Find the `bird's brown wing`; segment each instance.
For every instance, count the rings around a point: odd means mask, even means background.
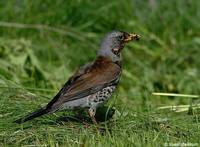
[[[109,85],[114,84],[118,79],[121,72],[121,70],[120,66],[114,63],[107,59],[103,59],[102,57],[98,59],[93,63],[93,64],[81,69],[77,73],[72,76],[64,86],[54,98],[46,107],[57,108],[64,103],[85,97],[94,93]]]

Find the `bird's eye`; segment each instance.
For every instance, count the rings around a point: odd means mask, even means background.
[[[119,36],[119,38],[120,40],[124,40],[124,36]]]

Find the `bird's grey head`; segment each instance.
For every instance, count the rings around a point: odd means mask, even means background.
[[[110,58],[114,62],[119,61],[121,60],[121,56],[120,54],[122,49],[124,48],[125,44],[126,43],[132,40],[137,40],[139,39],[139,35],[135,34],[130,34],[125,32],[119,31],[113,31],[109,33],[108,33],[104,39],[103,40],[101,44],[100,50],[98,52],[98,56],[102,56]]]

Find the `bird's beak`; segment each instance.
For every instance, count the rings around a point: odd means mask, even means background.
[[[140,36],[136,34],[128,34],[124,40],[124,42],[129,42],[133,40],[139,40],[140,38]]]

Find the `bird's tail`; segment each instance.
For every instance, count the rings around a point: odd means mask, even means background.
[[[27,121],[35,118],[45,114],[49,113],[49,110],[45,108],[42,108],[32,113],[27,115],[27,116],[21,118],[14,121],[14,123],[16,123],[20,124]]]

